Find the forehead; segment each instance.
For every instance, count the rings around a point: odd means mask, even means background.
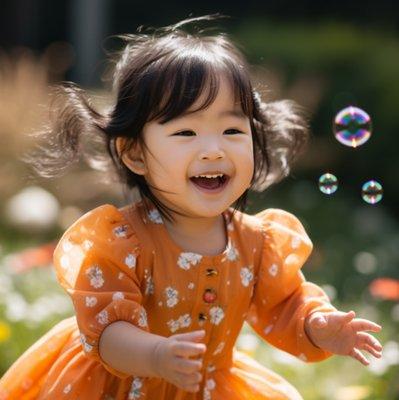
[[[240,102],[235,99],[235,94],[230,81],[225,76],[221,75],[217,77],[219,81],[218,90],[214,101],[205,108],[200,109],[208,95],[209,87],[208,90],[204,90],[196,101],[184,112],[174,119],[191,118],[199,118],[210,114],[220,118],[227,117],[233,117],[245,119],[247,117],[243,111]]]

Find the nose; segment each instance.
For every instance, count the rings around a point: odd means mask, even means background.
[[[216,144],[212,146],[209,146],[201,151],[199,156],[200,160],[209,160],[220,159],[225,158],[225,152],[221,149],[219,145]]]

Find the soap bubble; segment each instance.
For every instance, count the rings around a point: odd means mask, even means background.
[[[373,204],[377,203],[382,199],[383,195],[383,190],[382,185],[378,182],[374,180],[371,180],[363,184],[362,189],[362,199],[368,203]]]
[[[334,122],[334,133],[337,140],[344,145],[355,148],[365,143],[370,138],[372,129],[370,116],[363,110],[356,107],[350,106],[337,113]]]
[[[319,177],[319,187],[320,191],[326,194],[331,194],[335,192],[337,190],[338,186],[338,182],[337,178],[333,174],[327,173],[326,173]]]

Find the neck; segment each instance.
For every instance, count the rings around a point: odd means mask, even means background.
[[[163,218],[164,225],[174,242],[187,251],[196,252],[202,254],[213,255],[218,254],[226,248],[227,244],[227,229],[223,215],[218,215],[214,217],[204,217],[186,216],[171,212],[174,219],[173,223]]]

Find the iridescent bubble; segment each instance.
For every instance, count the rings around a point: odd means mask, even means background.
[[[363,184],[362,189],[362,199],[368,203],[373,204],[377,203],[382,199],[383,195],[383,190],[382,185],[378,182],[374,180],[371,180]]]
[[[331,194],[335,192],[337,190],[338,186],[338,182],[337,178],[333,174],[327,173],[326,173],[319,177],[319,187],[320,191],[326,194]]]
[[[344,145],[355,148],[367,142],[371,135],[372,125],[370,116],[363,110],[356,107],[350,106],[337,113],[334,122],[334,133],[337,140]]]

